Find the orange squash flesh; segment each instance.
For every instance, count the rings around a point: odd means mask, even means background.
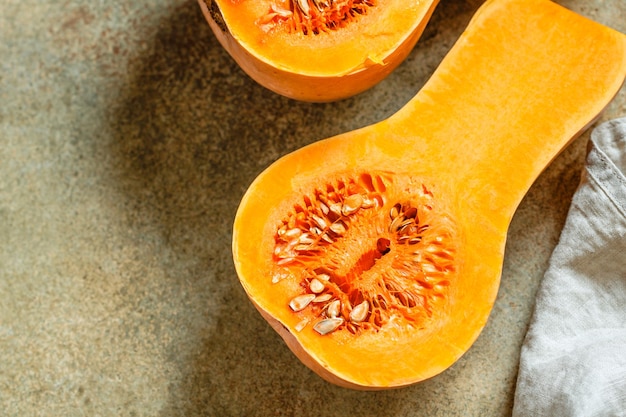
[[[217,39],[246,73],[260,84],[277,93],[298,100],[316,102],[326,102],[346,98],[365,91],[382,80],[405,59],[420,37],[439,0],[424,0],[413,2],[398,0],[375,0],[365,13],[356,15],[342,27],[313,34],[291,28],[286,20],[268,23],[264,19],[277,4],[294,9],[288,1],[271,1],[199,0],[200,6]]]
[[[242,285],[252,302],[304,364],[330,382],[354,389],[380,389],[406,386],[437,375],[458,360],[471,346],[486,323],[498,291],[507,229],[518,204],[539,174],[571,140],[590,125],[619,90],[626,76],[626,36],[589,20],[547,0],[488,0],[477,12],[469,26],[423,88],[405,107],[383,122],[314,143],[279,159],[255,179],[241,201],[233,227],[233,252],[235,265]],[[434,305],[431,318],[412,326],[401,319],[385,323],[377,328],[351,332],[343,328],[322,336],[309,325],[301,327],[302,320],[310,318],[309,309],[294,313],[287,304],[303,287],[295,276],[272,283],[276,267],[276,231],[285,217],[303,197],[341,177],[354,178],[371,172],[387,175],[399,184],[412,177],[428,187],[442,213],[451,219],[454,228],[449,244],[453,249],[454,270],[449,276],[442,303]],[[352,249],[347,247],[345,256],[351,256]],[[357,241],[355,251],[363,249]]]

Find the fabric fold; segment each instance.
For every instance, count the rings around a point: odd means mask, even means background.
[[[520,363],[513,412],[513,417],[604,416],[626,416],[626,117],[601,124],[592,133],[590,147],[580,185],[574,195],[563,230],[538,291],[533,316],[521,350]]]

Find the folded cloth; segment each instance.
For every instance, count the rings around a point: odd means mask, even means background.
[[[626,128],[626,117],[601,124],[593,131],[585,169],[569,210],[566,222],[538,291],[535,307],[529,328],[522,347],[513,411],[513,417],[531,416],[572,417],[626,416]]]

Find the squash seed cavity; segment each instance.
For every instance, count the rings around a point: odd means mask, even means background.
[[[421,328],[438,307],[444,303],[456,268],[455,229],[454,224],[428,187],[412,176],[377,172],[341,176],[299,197],[276,229],[273,257],[275,264],[272,280],[275,284],[285,279],[297,280],[301,291],[287,301],[293,313],[303,317],[296,331],[300,331],[310,324],[319,335],[326,335],[342,329],[354,334],[364,331],[376,331],[400,317],[408,327]]]
[[[286,24],[291,32],[299,32],[305,35],[317,35],[321,33],[337,30],[345,26],[358,17],[367,13],[368,9],[376,5],[376,0],[279,0],[271,4],[269,11],[256,22],[265,30],[268,31],[279,25]]]

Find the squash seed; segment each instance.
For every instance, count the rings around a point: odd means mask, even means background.
[[[330,275],[322,273],[317,275],[317,278],[322,281],[326,281],[326,282],[330,280]]]
[[[335,242],[328,234],[324,233],[321,237],[321,241],[322,240],[327,243],[332,244]]]
[[[377,199],[364,198],[363,202],[361,206],[361,207],[365,209],[374,207],[376,204]]]
[[[299,252],[305,252],[311,249],[311,245],[307,244],[303,244],[305,245],[296,245],[294,249]]]
[[[319,228],[319,229],[324,230],[328,227],[328,223],[321,217],[314,214],[311,214],[311,218],[314,222]]]
[[[309,285],[309,289],[315,294],[318,294],[325,290],[325,285],[319,280],[315,278],[314,278],[310,281]]]
[[[328,293],[324,293],[326,294],[321,294],[315,297],[312,301],[314,303],[323,303],[328,301],[332,299],[332,294]]]
[[[316,331],[321,335],[325,335],[334,331],[340,327],[344,322],[344,318],[327,318],[329,319],[324,319],[315,324],[316,325],[312,328]]]
[[[341,211],[344,216],[348,216],[355,213],[360,209],[363,203],[363,197],[359,194],[353,194],[345,199],[343,203]]]
[[[403,221],[404,220],[403,216],[399,215],[398,216],[394,218],[389,227],[389,231],[393,232],[399,229],[399,227]]]
[[[281,266],[284,265],[288,264],[295,261],[295,258],[293,257],[284,257],[286,258],[282,258],[277,261],[277,265]]]
[[[345,225],[343,222],[339,220],[330,226],[330,230],[336,234],[337,235],[341,236],[345,234],[347,230]]]
[[[395,204],[390,210],[390,217],[393,221],[394,220],[399,216],[401,207],[399,204]]]
[[[302,233],[302,231],[298,228],[292,228],[294,229],[289,229],[284,232],[284,237],[290,239],[294,239],[299,237]]]
[[[341,304],[340,300],[336,299],[328,304],[327,308],[326,313],[330,318],[335,318],[339,316],[341,307]]]
[[[297,240],[297,242],[303,244],[311,244],[315,243],[315,240],[307,233],[303,233]]]
[[[303,330],[306,325],[307,325],[309,321],[308,319],[304,319],[295,325],[295,330],[299,332]]]
[[[307,307],[316,297],[314,294],[305,294],[294,297],[290,302],[289,307],[295,312],[300,311]]]
[[[308,2],[308,0],[296,0],[296,3],[305,16],[309,16],[310,14],[310,8]]]
[[[366,318],[369,311],[369,301],[365,300],[353,308],[349,315],[351,321],[354,322],[362,322]]]
[[[341,211],[342,207],[342,204],[338,202],[337,203],[333,203],[329,206],[330,212],[338,216],[340,216],[342,215]]]

